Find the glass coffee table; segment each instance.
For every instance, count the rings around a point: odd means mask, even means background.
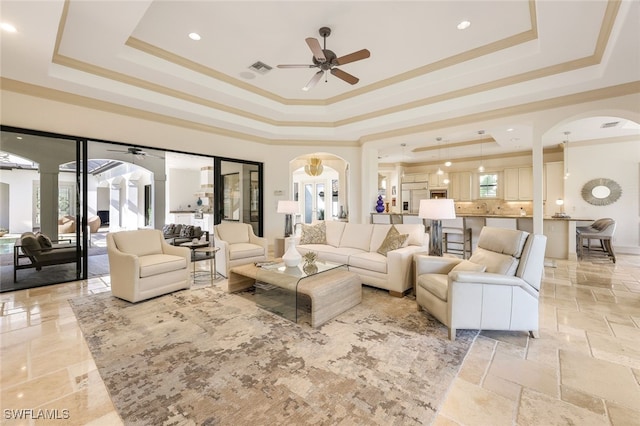
[[[335,275],[330,272],[342,270],[348,273],[348,265],[323,261],[316,261],[314,269],[305,271],[302,263],[295,267],[286,267],[281,261],[259,263],[256,267],[255,284],[254,282],[256,304],[264,309],[277,314],[293,322],[298,322],[299,316],[299,311],[302,295],[310,295],[307,289],[302,289],[307,280],[311,285],[317,285],[324,277],[329,283]]]

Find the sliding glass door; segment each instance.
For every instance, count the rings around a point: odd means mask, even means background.
[[[86,196],[86,180],[83,176],[83,170],[86,166],[86,141],[66,138],[41,132],[30,132],[3,126],[2,135],[0,182],[5,194],[6,203],[1,210],[0,224],[6,232],[1,238],[0,255],[2,261],[0,283],[0,292],[81,279],[86,277],[87,261],[86,211],[84,200]]]

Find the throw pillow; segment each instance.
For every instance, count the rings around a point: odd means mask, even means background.
[[[183,225],[180,231],[180,232],[179,236],[182,237],[190,238],[193,236],[194,230],[194,226],[190,225]]]
[[[37,233],[37,240],[41,247],[42,248],[50,248],[52,247],[52,243],[51,238],[46,235],[41,233]]]
[[[380,246],[377,251],[379,253],[386,256],[389,251],[392,251],[402,247],[402,246],[409,236],[408,234],[400,234],[398,230],[393,225],[389,230],[385,238]]]
[[[308,225],[302,224],[302,232],[301,237],[300,244],[326,244],[326,226],[324,220],[314,225]]]
[[[176,224],[165,224],[163,228],[163,235],[171,235],[174,233],[175,225]]]
[[[475,263],[472,262],[467,260],[463,260],[463,261],[456,265],[451,271],[452,272],[456,271],[479,272],[485,272],[486,268],[486,266]]]

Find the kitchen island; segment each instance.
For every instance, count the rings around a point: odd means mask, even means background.
[[[547,236],[547,244],[545,257],[555,259],[564,259],[577,260],[576,243],[576,227],[592,223],[594,219],[584,218],[561,218],[548,216],[543,218],[543,234]],[[521,230],[533,233],[533,217],[529,215],[471,214],[458,214],[456,219],[442,220],[443,232],[448,228],[461,229],[463,233],[468,232],[467,229],[471,229],[473,251],[475,250],[478,238],[482,227],[487,226]],[[420,220],[416,214],[372,213],[372,223],[403,223],[408,222],[415,223]]]

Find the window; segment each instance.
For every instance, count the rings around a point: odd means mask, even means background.
[[[479,198],[493,198],[497,197],[497,192],[498,174],[481,174],[479,180]]]

